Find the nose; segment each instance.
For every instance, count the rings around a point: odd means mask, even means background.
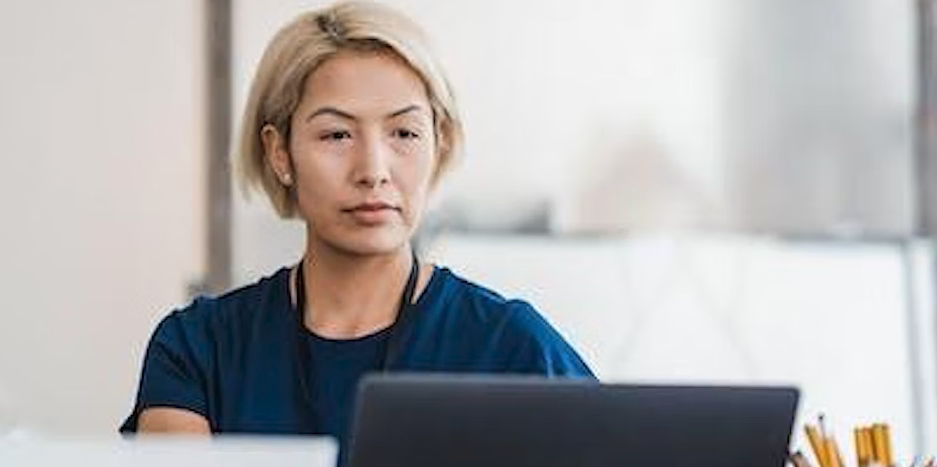
[[[373,135],[364,138],[363,144],[359,146],[360,150],[357,158],[358,162],[354,175],[354,179],[355,185],[365,188],[374,188],[389,183],[391,175],[390,170],[390,165],[392,152],[384,140],[377,135]]]

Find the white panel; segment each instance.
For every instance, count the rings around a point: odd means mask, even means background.
[[[198,279],[203,269],[203,147],[202,38],[200,1],[179,0],[154,2],[42,0],[0,3],[0,54],[4,62],[0,85],[0,141],[4,142],[4,169],[0,171],[0,206],[7,220],[0,232],[0,255],[4,260],[0,314],[0,430],[5,422],[37,431],[113,433],[131,407],[144,346],[157,319],[185,299],[187,282]]]
[[[919,400],[920,426],[921,432],[918,437],[921,453],[937,453],[937,338],[937,273],[937,242],[933,239],[911,242],[907,248],[909,275],[912,281],[909,285],[909,292],[914,298],[914,309],[913,322],[909,323],[915,347],[916,378]]]

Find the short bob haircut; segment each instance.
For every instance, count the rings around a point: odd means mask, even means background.
[[[297,210],[293,191],[280,183],[267,159],[261,135],[262,128],[269,124],[279,132],[289,145],[291,119],[302,98],[306,79],[324,62],[341,51],[380,52],[391,53],[411,67],[424,83],[433,115],[438,159],[432,179],[433,185],[461,151],[463,132],[453,93],[440,65],[433,56],[424,32],[414,21],[389,7],[366,1],[339,2],[329,7],[302,14],[282,28],[269,43],[260,62],[250,90],[242,122],[238,155],[241,181],[245,188],[263,188],[277,212],[283,218],[295,217]]]

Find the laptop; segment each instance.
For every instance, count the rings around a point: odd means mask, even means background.
[[[620,467],[782,467],[786,461],[799,392],[795,387],[731,386],[626,385],[514,376],[477,376],[388,374],[365,377],[359,387],[357,407],[350,442],[349,463],[351,467],[407,466],[412,467],[518,467],[531,466]]]
[[[222,436],[209,439],[199,439],[148,435],[129,439],[67,440],[39,438],[31,439],[0,439],[0,466],[33,467],[59,467],[63,466],[96,467],[247,467],[265,466],[288,467],[335,467],[338,455],[338,445],[331,437],[266,437]]]

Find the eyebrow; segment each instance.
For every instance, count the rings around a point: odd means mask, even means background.
[[[349,120],[357,120],[357,117],[349,113],[330,106],[326,106],[317,109],[304,120],[307,122],[321,115],[332,115]],[[411,112],[423,110],[423,107],[419,105],[413,104],[388,114],[385,118],[394,118]]]

